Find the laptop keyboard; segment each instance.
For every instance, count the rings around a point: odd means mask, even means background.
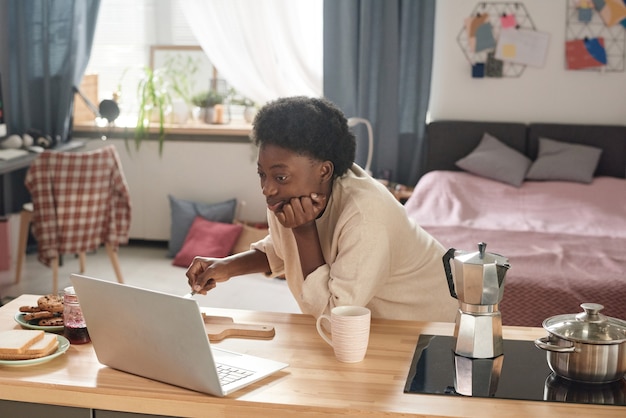
[[[250,376],[255,372],[231,366],[225,364],[217,363],[216,366],[217,366],[218,376],[222,385],[229,384],[237,381],[241,379]]]

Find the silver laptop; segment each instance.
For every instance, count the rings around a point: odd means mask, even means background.
[[[259,380],[288,366],[288,364],[254,356],[219,349],[210,344],[200,309],[196,301],[178,296],[75,274],[70,278],[78,297],[98,361],[103,364],[119,370],[216,396],[223,396]]]

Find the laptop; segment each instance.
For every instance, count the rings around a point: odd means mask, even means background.
[[[195,300],[174,295],[76,274],[72,274],[70,278],[78,297],[97,358],[100,363],[115,369],[163,382],[216,396],[224,396],[264,378],[288,366],[288,364],[264,358],[224,350],[214,347],[210,343],[199,306]],[[224,374],[230,370],[229,376],[220,378],[219,374]]]

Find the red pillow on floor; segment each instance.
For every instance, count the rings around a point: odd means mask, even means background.
[[[188,267],[196,256],[219,257],[224,257],[230,254],[243,229],[242,224],[233,224],[209,221],[197,215],[188,232],[183,245],[180,250],[176,255],[172,263],[173,265],[183,267]]]

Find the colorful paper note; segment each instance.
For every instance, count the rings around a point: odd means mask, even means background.
[[[548,33],[525,29],[510,29],[502,29],[497,45],[495,57],[502,60],[541,68],[544,64],[550,37]]]
[[[472,78],[483,78],[485,73],[485,64],[483,63],[476,63],[472,65]]]
[[[489,21],[489,14],[477,14],[476,16],[472,16],[466,19],[465,20],[465,26],[468,38],[468,42],[469,50],[473,52],[480,52],[489,49],[494,49],[496,42],[493,33],[493,29],[491,24]]]
[[[606,65],[607,61],[606,52],[604,46],[604,39],[600,37],[599,38],[571,40],[566,42],[566,57],[567,69],[576,70],[580,69],[600,67]]]
[[[495,52],[491,52],[487,54],[487,61],[485,67],[485,77],[501,78],[503,75],[503,61],[495,58]]]
[[[578,11],[578,20],[583,23],[587,23],[591,22],[593,14],[593,10],[589,8],[579,8]]]
[[[476,35],[475,52],[480,52],[486,50],[495,48],[496,41],[493,35],[493,29],[491,23],[487,22],[482,25],[478,27],[476,31]]]
[[[515,28],[517,24],[515,15],[513,14],[503,14],[500,19],[501,23],[501,28],[505,29],[508,28]]]
[[[595,9],[598,11],[606,26],[610,27],[619,23],[626,18],[626,4],[624,4],[623,0],[595,0],[593,1]]]

